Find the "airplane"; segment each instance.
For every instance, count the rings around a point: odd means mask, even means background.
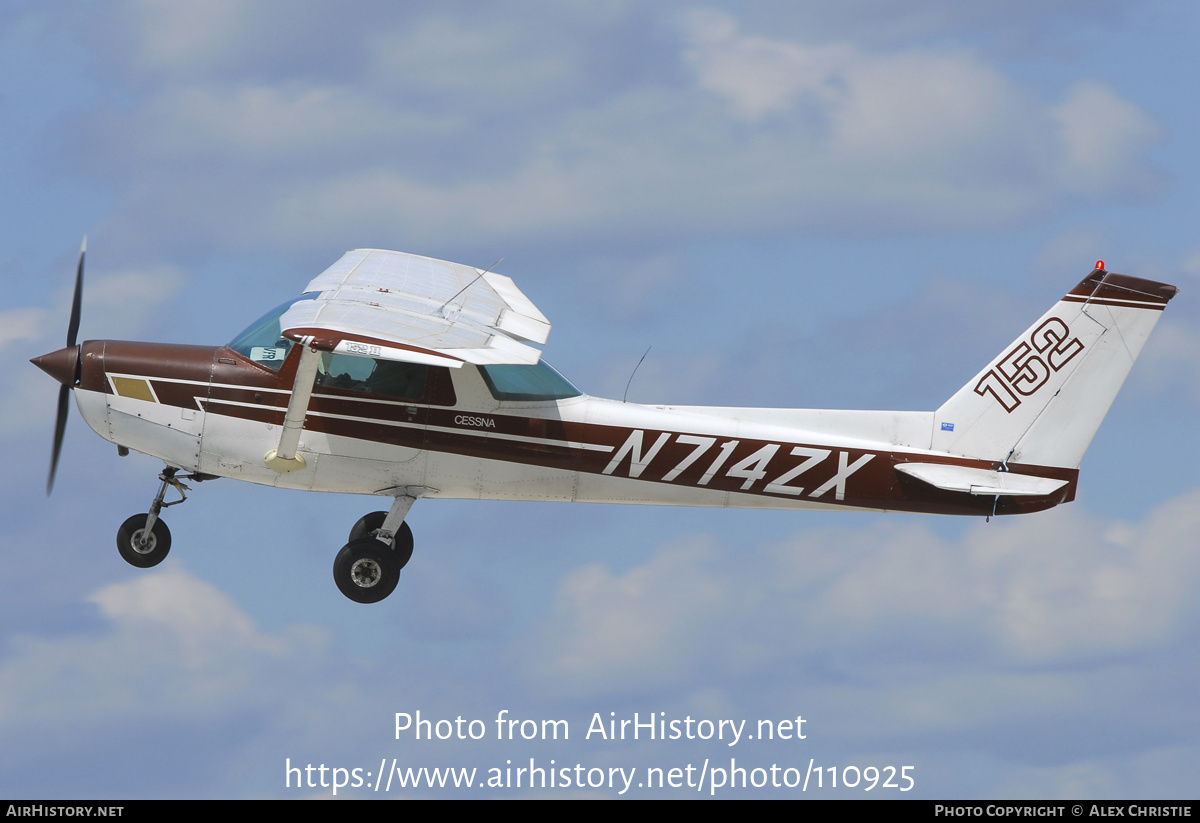
[[[1082,456],[1176,287],[1107,271],[1103,261],[935,411],[862,411],[645,405],[587,396],[540,358],[551,324],[510,279],[494,271],[376,248],[350,251],[308,284],[300,295],[269,311],[224,347],[95,340],[77,344],[87,238],[81,248],[65,347],[31,360],[61,384],[47,491],[52,489],[72,393],[87,424],[125,456],[131,448],[165,462],[149,511],[132,515],[117,530],[118,551],[129,564],[146,569],[163,561],[172,543],[161,510],[185,501],[192,483],[224,477],[284,488],[381,496],[393,502],[355,522],[332,567],[338,589],[356,603],[380,602],[393,591],[414,550],[407,515],[417,498],[565,501],[784,509],[897,511],[986,516],[1038,512],[1074,499]]]

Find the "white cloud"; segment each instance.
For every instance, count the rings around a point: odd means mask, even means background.
[[[40,432],[40,436],[44,436],[45,459],[48,460],[55,406],[59,385],[51,378],[21,358],[15,364],[15,373],[9,372],[5,381],[5,390],[0,396],[0,432],[7,434],[22,432]],[[60,340],[54,346],[46,345],[47,350],[61,346],[64,341]],[[17,444],[11,444],[12,449],[18,448]],[[42,443],[38,440],[38,446],[42,448]]]
[[[146,155],[167,162],[196,162],[205,158],[219,158],[222,162],[261,167],[306,161],[321,156],[327,164],[338,152],[350,157],[366,148],[384,152],[398,140],[416,137],[432,138],[462,128],[458,117],[432,117],[416,110],[404,110],[351,88],[329,85],[301,85],[276,86],[258,85],[214,85],[175,87],[149,101],[132,124],[125,118],[109,122],[116,141],[122,141],[130,130],[135,131]]]
[[[1176,643],[1198,619],[1190,593],[1200,581],[1200,562],[1191,537],[1200,526],[1200,492],[1192,492],[1162,505],[1142,523],[1105,522],[1077,508],[973,526],[956,546],[937,537],[923,524],[895,521],[871,527],[812,530],[780,544],[767,546],[717,546],[702,538],[665,545],[647,562],[619,575],[596,563],[572,573],[559,588],[554,615],[536,661],[538,679],[570,692],[607,694],[611,689],[651,689],[694,682],[700,671],[766,673],[795,661],[843,661],[857,671],[905,671],[898,681],[913,677],[911,698],[895,697],[920,714],[918,694],[940,675],[913,673],[911,665],[972,658],[1014,678],[1011,688],[1066,697],[1074,683],[1059,678],[1054,669],[1099,665]],[[1042,682],[1029,682],[1025,673],[1030,666],[1043,671]],[[962,693],[956,684],[942,683],[949,693]]]
[[[252,45],[255,39],[253,21],[258,15],[254,6],[229,0],[213,0],[201,3],[164,0],[133,0],[124,4],[120,21],[132,37],[129,50],[120,56],[150,73],[208,70],[220,65],[235,53]]]
[[[455,99],[467,98],[489,106],[512,107],[570,85],[579,66],[552,37],[548,40],[515,19],[507,21],[485,21],[484,25],[444,16],[425,19],[411,26],[399,26],[371,33],[367,46],[376,80],[386,86],[402,89],[409,94],[453,95]]]
[[[158,312],[162,304],[174,296],[187,278],[177,267],[163,264],[128,270],[120,270],[95,277],[85,286],[81,325],[81,337],[127,339],[149,325]]]
[[[560,629],[551,633],[551,658],[542,660],[536,676],[576,686],[610,684],[616,682],[644,687],[661,687],[676,680],[682,671],[690,671],[696,657],[704,655],[713,639],[709,633],[713,619],[736,609],[740,599],[712,568],[717,552],[704,540],[690,540],[665,546],[647,563],[618,578],[600,564],[590,564],[572,573],[562,584],[557,595],[555,623]]]
[[[1131,102],[1119,98],[1109,87],[1094,81],[1080,81],[1070,88],[1063,103],[1054,109],[1053,115],[1059,125],[1065,157],[1059,172],[1065,184],[1078,193],[1098,195],[1133,188],[1143,194],[1155,185],[1154,177],[1139,166],[1137,159],[1145,149],[1160,139],[1160,128]]]
[[[1200,406],[1200,330],[1193,325],[1177,322],[1170,318],[1164,318],[1144,348],[1134,373],[1137,384],[1150,387],[1152,391],[1160,392],[1173,388],[1182,388],[1193,404]]]
[[[1111,753],[1104,747],[1084,758],[1063,764],[1042,762],[1019,765],[1007,772],[990,795],[999,797],[1040,797],[1065,799],[1138,796],[1142,797],[1187,798],[1194,794],[1187,789],[1191,784],[1190,764],[1196,760],[1198,753],[1194,744],[1182,743],[1152,748],[1129,755],[1123,752]]]
[[[12,309],[0,312],[0,349],[15,341],[24,340],[37,340],[42,338],[46,331],[45,327],[47,312],[42,308],[24,308]],[[66,324],[64,323],[64,337]]]
[[[701,10],[686,16],[681,23],[690,43],[683,57],[696,74],[700,87],[725,99],[739,116],[755,121],[772,112],[783,112],[792,109],[802,96],[809,95],[819,103],[834,103],[844,97],[843,68],[857,57],[854,50],[846,45],[812,47],[761,37],[738,36],[736,21],[724,14]]]
[[[1140,165],[1141,153],[1158,138],[1158,128],[1143,112],[1099,82],[1085,81],[1072,86],[1059,106],[1042,106],[1007,76],[968,53],[925,48],[883,54],[869,54],[850,44],[810,45],[741,34],[732,18],[709,12],[690,15],[685,26],[690,45],[685,53],[701,87],[724,99],[736,115],[758,121],[769,113],[784,116],[817,116],[824,125],[825,140],[811,140],[807,150],[820,152],[843,180],[857,180],[862,189],[857,194],[868,199],[885,196],[889,187],[919,203],[944,185],[946,196],[968,201],[973,188],[978,196],[1010,199],[1009,208],[1028,210],[1057,193],[1042,182],[1047,175],[1056,177],[1065,192],[1088,194],[1148,186],[1154,181]],[[867,187],[863,171],[879,178],[878,188]]]
[[[212,717],[250,705],[271,707],[282,684],[322,656],[326,635],[315,627],[295,626],[274,634],[265,634],[225,596],[177,566],[171,571],[145,573],[132,582],[108,585],[91,596],[105,623],[100,637],[8,638],[14,651],[0,663],[0,729],[35,727],[66,736],[125,719]]]
[[[420,238],[425,243],[623,233],[650,235],[861,227],[990,228],[1020,220],[1079,196],[1146,194],[1156,180],[1142,158],[1158,127],[1132,103],[1094,80],[1073,85],[1058,105],[1043,103],[1026,87],[974,53],[930,46],[881,53],[849,41],[816,42],[744,33],[735,18],[716,12],[696,12],[680,18],[677,51],[665,58],[682,66],[683,73],[601,85],[588,76],[588,63],[628,46],[610,25],[594,41],[581,35],[581,20],[555,20],[565,37],[541,37],[517,16],[494,29],[448,15],[411,22],[384,19],[369,33],[360,64],[319,67],[277,79],[269,72],[247,72],[244,79],[160,80],[133,118],[99,117],[114,162],[133,181],[122,210],[225,241],[342,246],[348,237]],[[229,21],[217,14],[200,28],[228,32]],[[519,109],[521,116],[497,117],[503,109]]]
[[[1181,264],[1181,269],[1187,274],[1194,278],[1200,278],[1200,250],[1192,250],[1185,258]]]

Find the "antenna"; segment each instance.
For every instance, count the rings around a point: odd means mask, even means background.
[[[439,312],[445,308],[449,303],[468,289],[472,285],[502,262],[504,258],[502,257],[489,266],[487,269],[479,273],[475,278],[442,304],[439,308]]]
[[[636,373],[636,372],[648,354],[652,346],[648,346],[646,351],[639,360],[632,373],[627,384],[622,402],[627,402],[627,396],[632,380]]]

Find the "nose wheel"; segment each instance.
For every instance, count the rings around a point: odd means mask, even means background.
[[[162,520],[156,519],[154,523],[148,526],[149,514],[143,513],[131,516],[120,527],[117,534],[117,548],[123,559],[130,564],[139,568],[148,568],[158,565],[168,554],[171,544],[170,531]]]
[[[128,518],[119,528],[116,539],[118,551],[127,562],[138,568],[149,568],[157,565],[165,559],[171,547],[171,535],[166,523],[158,517],[162,509],[185,502],[189,487],[181,483],[182,479],[190,479],[196,482],[211,479],[211,475],[189,474],[176,477],[178,469],[168,466],[159,476],[161,486],[147,513],[139,513]],[[174,488],[181,498],[170,502],[163,502],[168,488]]]

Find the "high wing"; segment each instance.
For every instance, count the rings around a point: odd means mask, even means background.
[[[551,326],[546,318],[507,276],[460,264],[388,250],[361,249],[348,252],[309,284],[304,293],[318,293],[314,299],[296,301],[281,317],[282,334],[293,340],[307,339],[316,349],[384,359],[458,367],[467,362],[478,365],[503,364],[537,364],[541,352],[529,343],[545,344]]]

